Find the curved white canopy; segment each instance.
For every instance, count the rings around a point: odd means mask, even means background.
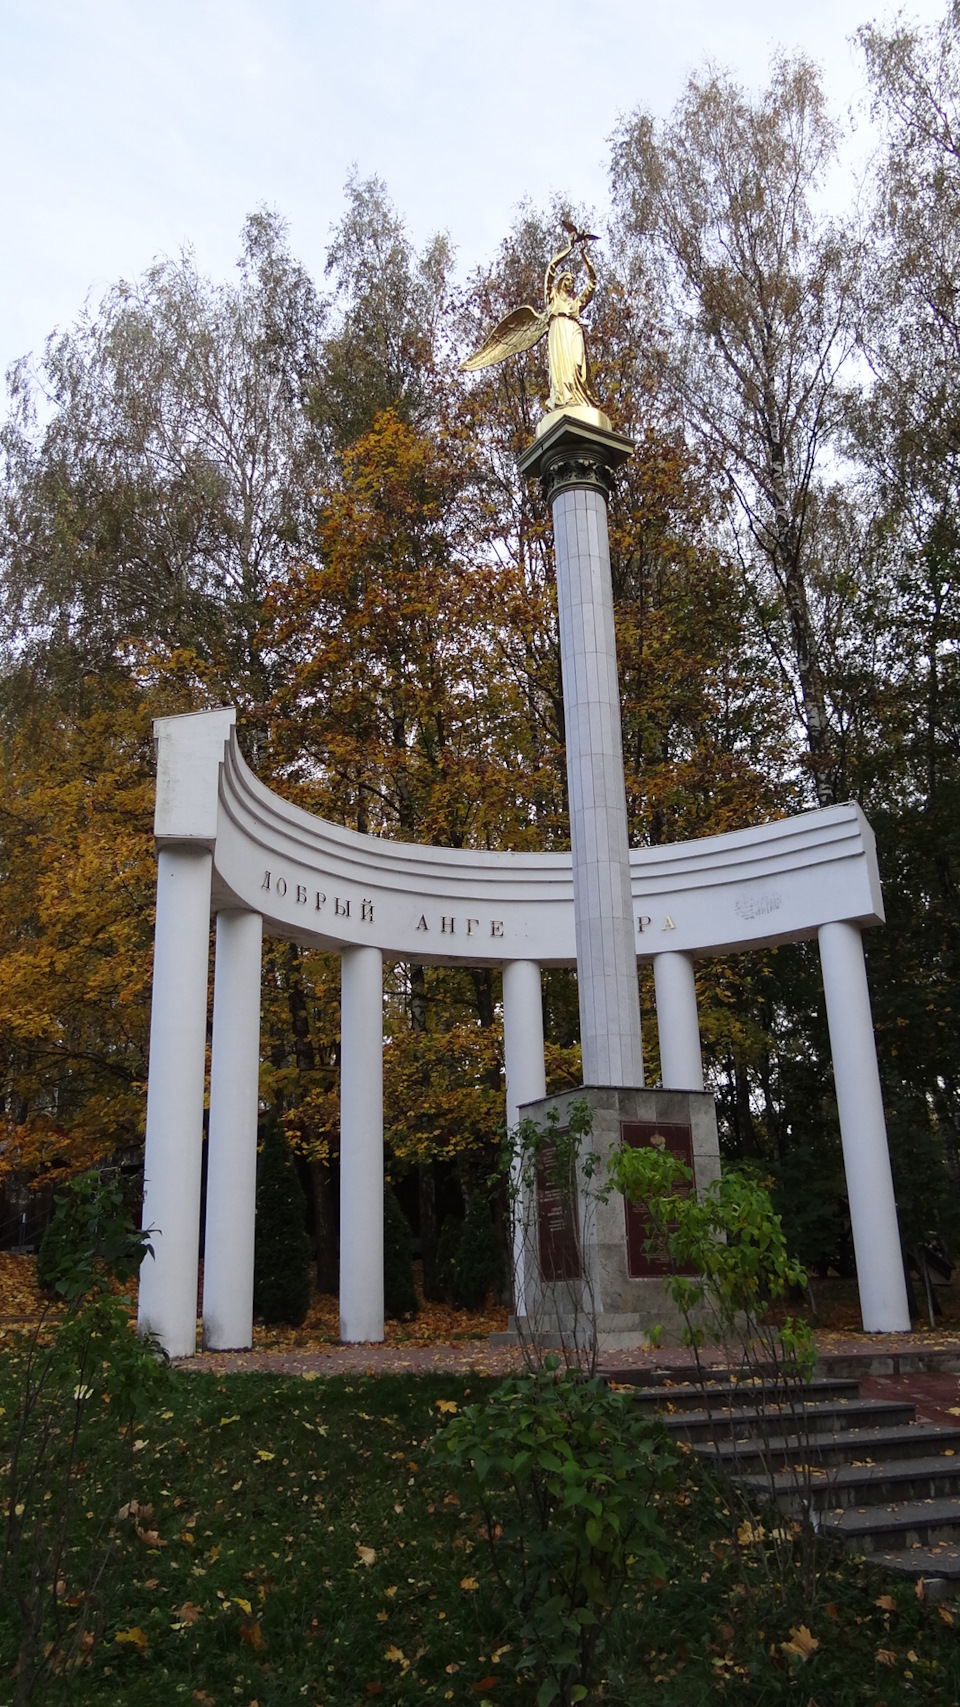
[[[232,707],[157,720],[158,776],[155,834],[159,846],[192,841],[213,850],[213,910],[237,906],[262,914],[266,931],[334,952],[362,944],[379,948],[388,959],[451,964],[533,961],[545,966],[576,964],[571,855],[453,850],[362,835],[325,821],[284,800],[257,779],[239,753]],[[848,803],[693,842],[632,850],[631,865],[638,958],[649,958],[668,949],[699,955],[730,952],[812,937],[822,925],[840,920],[871,926],[884,920],[873,833],[856,803]]]

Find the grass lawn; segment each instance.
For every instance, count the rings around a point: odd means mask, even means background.
[[[515,1670],[520,1649],[495,1585],[476,1515],[461,1508],[429,1444],[446,1411],[483,1398],[490,1381],[443,1375],[319,1379],[249,1375],[218,1377],[180,1372],[172,1376],[164,1409],[138,1434],[128,1495],[140,1509],[123,1523],[106,1627],[73,1681],[70,1702],[164,1707],[181,1700],[210,1707],[293,1704],[358,1707],[373,1700],[509,1704],[533,1703],[537,1684]],[[816,1606],[805,1611],[795,1582],[778,1591],[763,1568],[762,1542],[739,1546],[722,1495],[693,1476],[666,1497],[665,1578],[631,1601],[612,1630],[602,1700],[679,1707],[714,1702],[887,1706],[906,1701],[955,1707],[960,1695],[960,1615],[919,1602],[911,1587],[893,1584],[851,1561],[826,1558]],[[9,1701],[16,1646],[10,1605],[0,1609],[0,1701]],[[107,1457],[86,1466],[94,1487]],[[13,1394],[0,1393],[9,1420]]]

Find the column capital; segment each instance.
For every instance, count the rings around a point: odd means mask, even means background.
[[[584,419],[569,411],[561,411],[541,422],[536,441],[520,456],[518,464],[521,476],[539,476],[546,501],[550,505],[561,492],[572,487],[589,487],[600,491],[605,499],[609,498],[615,470],[629,460],[634,450],[633,440],[611,431],[607,418],[598,411],[589,412],[597,419]]]

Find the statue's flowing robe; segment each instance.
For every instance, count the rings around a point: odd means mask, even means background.
[[[583,330],[579,318],[580,299],[565,298],[562,308],[556,294],[552,293],[548,309],[549,317],[548,351],[551,386],[549,408],[553,410],[572,405],[585,405],[596,409],[599,405],[591,384]]]

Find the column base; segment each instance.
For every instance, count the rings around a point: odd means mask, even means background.
[[[692,1168],[696,1190],[701,1194],[721,1173],[714,1099],[710,1093],[646,1088],[587,1086],[524,1105],[519,1116],[543,1128],[551,1111],[556,1111],[559,1131],[566,1127],[573,1104],[584,1101],[592,1112],[592,1131],[582,1146],[597,1157],[592,1182],[578,1169],[576,1225],[562,1225],[565,1212],[546,1202],[527,1217],[522,1334],[549,1349],[553,1345],[586,1346],[595,1332],[600,1351],[641,1348],[653,1339],[664,1345],[679,1343],[683,1322],[664,1288],[662,1273],[643,1251],[643,1217],[617,1193],[598,1203],[595,1192],[607,1182],[607,1160],[624,1142],[648,1142],[657,1135]],[[544,1278],[545,1258],[547,1270],[563,1270],[563,1278]]]

